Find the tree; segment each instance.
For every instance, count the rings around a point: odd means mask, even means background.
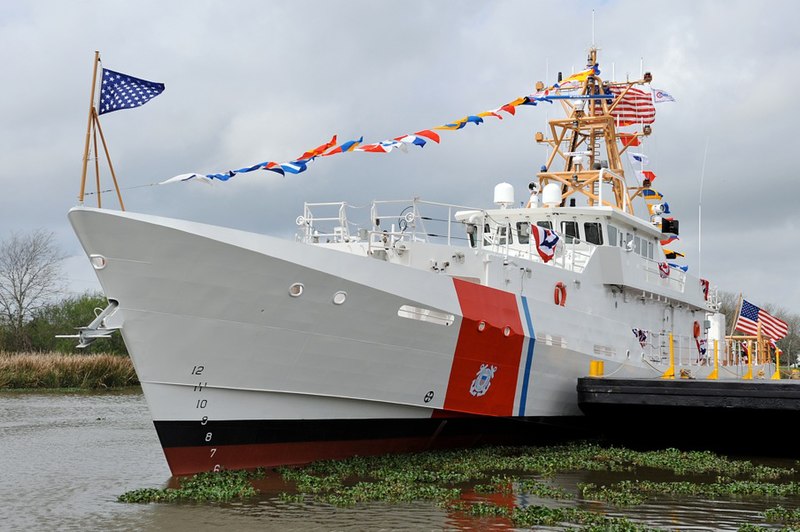
[[[725,334],[729,333],[732,325],[736,320],[738,316],[740,301],[740,294],[736,294],[724,291],[719,291],[717,296],[721,305],[720,312],[724,314],[726,319],[726,327]]]
[[[103,293],[85,293],[79,296],[70,296],[42,307],[35,312],[33,318],[25,325],[26,335],[30,340],[32,350],[44,352],[79,353],[111,353],[125,355],[127,353],[123,340],[119,331],[113,332],[110,338],[96,340],[88,348],[76,349],[77,339],[71,338],[56,338],[56,335],[75,334],[75,327],[88,325],[95,317],[95,313],[109,304]]]
[[[61,292],[60,266],[64,256],[54,242],[54,233],[41,230],[37,230],[25,235],[14,233],[6,240],[0,242],[0,318],[7,328],[8,336],[6,343],[9,347],[16,350],[30,348],[30,341],[24,330],[25,322],[32,317],[35,311],[42,308]]]

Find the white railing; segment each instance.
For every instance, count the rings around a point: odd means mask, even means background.
[[[663,278],[659,268],[659,261],[638,255],[642,260],[640,267],[645,273],[645,281],[649,284],[672,289],[677,291],[683,293],[686,279],[686,273],[679,269],[669,267],[669,275]]]
[[[440,242],[449,245],[466,245],[467,239],[463,224],[454,218],[455,212],[463,210],[480,210],[474,208],[452,204],[425,201],[415,198],[411,200],[389,200],[372,202],[369,209],[369,220],[364,220],[365,209],[349,205],[345,202],[313,203],[305,203],[303,215],[297,218],[296,223],[301,229],[300,239],[307,243],[369,241],[371,245],[383,244],[384,240],[395,242],[402,240]],[[356,221],[350,219],[358,214],[362,217]]]
[[[559,235],[560,242],[553,260],[548,264],[570,271],[579,273],[584,270],[597,246],[574,238],[568,243],[563,235]],[[509,257],[520,258],[534,262],[543,262],[535,247],[535,240],[531,235],[527,244],[509,243],[509,237],[499,236],[499,240],[505,238],[504,243],[490,243],[482,248]],[[498,239],[498,232],[490,236],[491,241]]]
[[[326,203],[305,203],[303,215],[296,218],[296,223],[302,230],[301,240],[309,243],[330,242],[343,242],[351,240],[347,213],[348,205],[344,202],[330,202]],[[321,210],[323,215],[319,216]]]

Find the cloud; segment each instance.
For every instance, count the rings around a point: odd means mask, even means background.
[[[696,270],[699,184],[707,139],[709,144],[703,187],[703,273],[730,291],[745,290],[754,300],[771,301],[800,312],[800,290],[788,281],[788,268],[799,259],[793,221],[793,150],[791,88],[797,85],[800,39],[792,26],[800,8],[790,1],[773,2],[769,10],[751,2],[639,3],[634,0],[556,4],[515,1],[409,1],[399,5],[359,0],[347,2],[271,1],[113,3],[96,0],[66,3],[53,0],[0,6],[0,56],[5,72],[0,128],[0,234],[41,227],[56,231],[65,250],[77,256],[79,248],[65,217],[78,192],[93,52],[98,48],[107,67],[168,85],[165,93],[140,109],[104,115],[103,126],[123,188],[129,209],[284,235],[291,234],[304,201],[344,200],[356,205],[387,197],[413,197],[457,203],[488,205],[495,182],[510,181],[520,195],[547,154],[532,138],[556,112],[557,106],[521,110],[516,117],[442,134],[444,142],[405,154],[347,154],[313,162],[309,173],[284,178],[262,172],[240,177],[215,187],[145,186],[183,172],[218,172],[266,160],[285,160],[336,135],[375,141],[430,127],[496,106],[532,90],[535,82],[582,69],[591,39],[592,8],[603,76],[638,77],[640,65],[654,73],[653,85],[673,93],[679,102],[660,105],[653,135],[645,145],[662,192],[681,221],[687,263]],[[744,229],[758,229],[758,247],[746,248],[734,237]],[[103,189],[111,184],[105,172]]]

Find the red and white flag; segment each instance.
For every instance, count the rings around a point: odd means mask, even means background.
[[[611,113],[620,126],[639,124],[650,124],[654,122],[655,118],[655,109],[651,92],[634,88],[630,88],[618,104]],[[624,91],[624,87],[611,86],[609,90],[617,97]]]

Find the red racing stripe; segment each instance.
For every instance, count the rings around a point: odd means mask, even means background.
[[[511,293],[453,278],[463,317],[450,373],[447,391],[443,408],[448,410],[495,416],[512,416],[520,361],[525,336],[519,313],[516,295]]]

